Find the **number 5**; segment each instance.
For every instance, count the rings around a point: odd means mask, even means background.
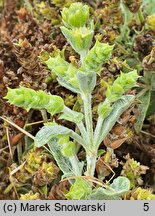
[[[144,203],[143,208],[144,211],[148,211],[149,209],[149,203]]]

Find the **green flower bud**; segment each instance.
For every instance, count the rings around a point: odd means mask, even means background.
[[[121,97],[123,93],[120,92],[120,89],[118,89],[118,92],[113,89],[116,89],[112,87],[114,86],[108,86],[106,93],[106,95],[107,99],[111,102],[114,102],[121,98]]]
[[[67,28],[78,27],[76,28],[83,27],[85,25],[89,18],[89,7],[86,5],[81,4],[83,3],[72,3],[69,8],[66,8],[66,7],[62,10],[61,15],[62,13],[62,20],[64,24]]]
[[[98,115],[101,116],[102,119],[104,119],[109,115],[112,110],[112,106],[111,108],[110,103],[100,103],[98,107]]]
[[[61,27],[61,30],[63,34],[66,38],[74,50],[81,55],[82,53],[87,51],[89,48],[91,44],[94,32],[93,30],[93,26],[91,26],[91,28],[82,27],[78,29],[72,29],[70,30],[65,27]]]
[[[69,84],[74,87],[79,88],[79,86],[78,81],[76,76],[77,70],[77,69],[74,65],[70,63],[70,64],[63,59],[59,54],[58,56],[53,58],[51,56],[46,62],[47,66],[52,70],[53,70],[53,72],[64,80],[64,82]]]
[[[20,87],[16,89],[12,89],[8,88],[8,92],[6,96],[3,98],[8,99],[8,101],[12,104],[21,107],[25,108],[26,110],[33,109],[37,109],[42,110],[40,109],[45,109],[50,113],[53,115],[62,111],[64,107],[64,102],[62,98],[61,97],[45,93],[44,91],[40,90],[41,91],[36,91],[32,89],[23,87]]]
[[[48,68],[54,71],[57,75],[64,76],[66,71],[67,71],[68,67],[69,67],[69,63],[64,60],[59,54],[57,57],[52,57],[54,58],[50,57],[47,61],[44,62],[47,64]]]
[[[82,178],[78,177],[79,178],[76,178],[75,182],[70,188],[69,192],[66,194],[64,195],[66,196],[68,200],[85,200],[88,196],[89,195],[92,193],[92,186],[89,184],[91,183],[89,183]]]
[[[57,113],[59,113],[63,110],[64,106],[64,102],[62,98],[58,96],[54,95],[51,95],[50,99],[48,104],[46,104],[45,109],[50,113],[53,115]]]
[[[62,149],[61,150],[61,154],[62,152],[63,156],[68,157],[74,156],[76,153],[76,147],[75,143],[71,142],[67,142],[69,143],[64,144]]]
[[[147,24],[149,28],[150,29],[154,31],[155,29],[155,14],[153,14],[147,17]]]
[[[121,96],[127,91],[133,87],[136,86],[137,78],[138,80],[139,75],[138,75],[136,70],[135,70],[133,71],[132,71],[128,73],[121,73],[121,74],[114,82],[112,86],[108,86],[106,93],[106,96],[110,102],[114,102],[119,99],[120,99]]]
[[[125,92],[129,90],[131,88],[135,86],[136,86],[137,78],[138,80],[139,75],[138,75],[136,70],[135,70],[133,71],[132,71],[128,73],[121,73],[121,75],[116,79],[114,83],[117,84],[121,85]]]
[[[120,84],[114,83],[112,87],[112,91],[118,93],[116,94],[120,94],[120,95],[124,93],[124,90]]]
[[[113,46],[108,45],[110,44],[105,43],[101,43],[98,41],[97,40],[94,46],[88,53],[85,57],[82,65],[81,70],[85,71],[89,71],[100,72],[102,65],[102,64],[106,63],[109,59],[111,55],[112,49],[113,51]]]

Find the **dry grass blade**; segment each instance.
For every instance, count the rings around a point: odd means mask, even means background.
[[[24,164],[25,166],[26,161],[23,162],[23,163],[16,168],[10,172],[10,176],[12,176],[18,171],[23,168]]]
[[[9,149],[10,153],[11,159],[13,159],[13,154],[10,141],[9,130],[7,126],[6,129],[6,133],[8,144]]]
[[[81,178],[88,182],[91,186],[95,187],[95,186],[91,184],[94,183],[98,185],[107,189],[113,190],[113,189],[98,179],[94,177],[90,176],[71,176],[73,177],[69,177],[62,180],[60,182],[66,181],[78,178],[80,177]]]
[[[155,135],[152,134],[148,132],[141,130],[141,134],[142,132],[144,134],[152,137],[155,138]]]
[[[34,140],[35,138],[35,137],[20,127],[10,120],[6,118],[2,117],[0,117],[2,119],[10,124],[16,128],[23,133],[29,137]]]
[[[0,154],[6,149],[10,147],[8,146],[5,147],[1,149],[0,150]]]

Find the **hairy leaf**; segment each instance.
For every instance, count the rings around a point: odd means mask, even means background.
[[[138,99],[140,100],[140,104],[138,106],[139,115],[136,122],[134,126],[137,133],[139,133],[141,131],[145,117],[146,117],[146,115],[150,102],[151,95],[151,91],[149,90],[145,92],[143,92],[145,93],[141,95]]]
[[[71,157],[75,155],[76,153],[76,147],[74,142],[68,142],[62,146],[62,150],[61,151],[62,155],[64,155],[66,157]]]
[[[85,73],[79,72],[78,71],[77,76],[78,79],[81,92],[83,92],[85,94],[92,93],[93,90],[96,84],[96,73]]]
[[[87,199],[92,200],[117,200],[121,199],[121,196],[127,192],[128,190],[129,192],[130,186],[130,181],[125,177],[121,176],[117,178],[116,178],[111,185],[107,189],[99,187],[99,188],[93,190],[91,194],[87,197]]]
[[[65,87],[66,88],[75,93],[80,93],[80,89],[79,89],[66,81],[66,80],[59,76],[57,79],[61,86]]]
[[[115,124],[116,122],[119,118],[122,113],[134,102],[135,96],[131,95],[124,95],[126,96],[122,96],[120,100],[116,101],[113,106],[113,109],[109,116],[105,119],[102,125],[101,133],[99,138],[99,142],[97,143],[98,147],[100,144],[107,135],[112,128]]]
[[[59,135],[67,135],[76,140],[79,144],[83,145],[85,144],[82,138],[77,134],[73,131],[72,130],[60,125],[55,125],[57,126],[43,126],[37,134],[36,133],[35,140],[35,145],[38,147],[40,147],[46,144],[53,138],[57,137]]]
[[[112,109],[111,105],[109,104],[111,103],[100,103],[98,107],[98,115],[101,116],[102,119],[104,119],[111,113]]]
[[[69,64],[69,63],[64,60],[59,54],[58,56],[51,58],[53,57],[49,57],[49,59],[45,62],[49,69],[54,71],[57,75],[61,76],[65,76],[65,72],[68,70]]]
[[[66,175],[69,173],[71,177],[72,176],[73,176],[71,163],[70,162],[68,158],[63,156],[61,152],[62,146],[57,143],[57,139],[51,139],[48,141],[48,145],[52,154],[54,158],[57,163],[57,164],[65,176]]]
[[[83,117],[83,114],[79,112],[73,111],[66,107],[65,107],[62,114],[60,115],[59,119],[62,119],[73,122],[77,124],[78,124],[82,121]]]
[[[88,50],[91,44],[94,32],[93,30],[93,26],[92,26],[89,28],[84,27],[73,29],[67,29],[67,28],[63,26],[62,25],[61,30],[63,34],[69,42],[72,47],[77,53],[82,54],[84,51]]]

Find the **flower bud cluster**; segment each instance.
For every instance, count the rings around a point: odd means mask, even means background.
[[[16,89],[12,89],[8,88],[8,92],[6,96],[5,95],[5,99],[8,99],[8,102],[14,105],[25,108],[26,110],[33,109],[37,109],[42,110],[40,109],[45,109],[50,113],[53,115],[62,111],[64,107],[64,102],[62,98],[58,96],[54,95],[48,94],[41,90],[37,91],[36,91],[32,89],[23,87],[20,87]]]
[[[111,55],[112,49],[113,51],[113,46],[112,46],[107,43],[101,43],[98,41],[96,41],[95,45],[93,47],[88,53],[85,57],[83,61],[82,68],[82,70],[87,71],[89,71],[100,72],[101,68],[104,63],[108,61]]]

